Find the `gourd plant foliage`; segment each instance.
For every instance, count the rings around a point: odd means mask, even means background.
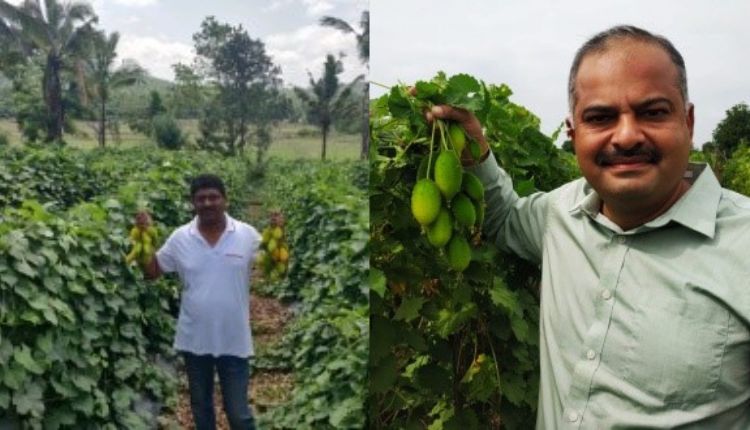
[[[26,199],[35,199],[41,202],[53,203],[60,209],[65,209],[74,205],[80,201],[85,201],[104,192],[102,176],[95,177],[85,164],[84,160],[69,149],[41,150],[7,148],[2,151],[3,161],[0,165],[0,208],[7,206],[16,206]]]
[[[278,296],[298,303],[298,311],[275,355],[277,365],[294,370],[295,384],[291,400],[261,417],[264,427],[283,429],[363,429],[368,347],[368,299],[367,272],[369,267],[368,230],[369,217],[363,181],[364,162],[319,163],[296,161],[273,169],[267,183],[269,198],[287,217],[287,229],[291,252],[291,263],[287,279],[271,288]]]
[[[128,429],[152,428],[162,407],[173,407],[176,402],[176,380],[166,363],[175,361],[171,350],[178,286],[173,278],[145,283],[139,270],[125,265],[123,259],[128,247],[127,232],[137,207],[145,200],[153,212],[163,240],[168,232],[192,217],[187,199],[187,179],[205,169],[221,172],[238,201],[246,197],[246,164],[243,159],[221,160],[194,153],[176,154],[164,151],[9,151],[0,163],[0,172],[22,173],[20,178],[9,186],[14,199],[2,202],[0,213],[0,424],[15,423],[25,428]],[[50,181],[61,181],[52,188]]]
[[[746,144],[741,144],[735,151],[726,163],[722,180],[722,185],[728,188],[750,197],[750,147]]]
[[[125,244],[123,226],[130,214],[114,199],[97,203],[85,204],[72,208],[65,217],[57,217],[32,201],[26,201],[20,209],[7,209],[0,227],[0,406],[1,415],[15,417],[30,428],[78,428],[144,428],[155,419],[149,405],[161,403],[175,388],[172,376],[153,364],[157,357],[169,354],[173,321],[168,312],[169,291],[163,284],[147,285],[140,275],[122,263],[122,254]]]
[[[370,199],[371,221],[371,332],[369,374],[368,420],[371,428],[455,429],[502,428],[528,428],[533,425],[538,391],[538,268],[498,250],[489,237],[475,237],[470,266],[460,274],[450,269],[444,253],[430,245],[410,209],[410,195],[416,181],[419,161],[428,155],[433,129],[425,120],[424,111],[435,104],[448,104],[473,111],[480,120],[495,157],[514,179],[515,190],[521,195],[554,188],[578,175],[572,157],[553,146],[555,135],[549,138],[539,130],[539,119],[526,109],[510,101],[511,91],[506,85],[487,85],[464,73],[449,78],[441,72],[431,80],[416,82],[416,95],[411,95],[406,85],[395,86],[371,105],[371,156]]]

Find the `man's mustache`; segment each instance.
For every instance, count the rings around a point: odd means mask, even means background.
[[[605,149],[598,153],[595,160],[597,165],[602,166],[624,163],[630,163],[643,162],[655,164],[659,162],[662,158],[661,153],[654,147],[650,145],[637,145],[628,149],[623,149],[616,147]]]

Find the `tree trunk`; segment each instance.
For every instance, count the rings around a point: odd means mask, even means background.
[[[106,141],[106,126],[107,122],[106,113],[106,102],[102,96],[100,108],[99,127],[99,131],[98,129],[99,135],[99,144],[101,148],[105,147]]]
[[[364,91],[364,95],[362,103],[362,144],[360,158],[364,160],[368,158],[369,150],[369,140],[370,136],[369,127],[369,83],[365,82]]]
[[[46,142],[62,143],[62,132],[64,117],[62,102],[62,92],[60,80],[60,74],[61,62],[59,57],[53,53],[48,55],[44,75],[44,82],[43,89],[45,102],[47,110],[47,131]]]
[[[323,124],[322,127],[322,136],[323,140],[322,145],[322,160],[325,160],[326,156],[326,152],[327,138],[329,130],[329,124]]]

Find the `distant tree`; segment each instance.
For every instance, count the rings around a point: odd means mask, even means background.
[[[149,104],[147,108],[147,119],[151,120],[158,115],[166,112],[167,110],[163,104],[161,96],[159,92],[155,90],[152,90],[149,95]]]
[[[184,64],[179,63],[172,66],[175,76],[175,81],[170,94],[169,104],[174,115],[178,118],[197,118],[206,100],[207,96],[204,89],[201,76],[189,66]]]
[[[308,120],[320,127],[322,135],[322,159],[325,160],[326,156],[327,140],[331,125],[335,117],[340,115],[349,107],[346,102],[353,86],[356,82],[347,86],[342,86],[337,75],[343,72],[343,64],[332,55],[328,53],[322,75],[317,81],[309,71],[310,90],[295,87],[295,92],[307,107]]]
[[[359,60],[369,68],[369,11],[366,10],[362,12],[359,25],[359,31],[355,30],[354,27],[342,19],[330,16],[325,16],[321,18],[320,23],[321,25],[334,28],[345,33],[354,34],[357,42]],[[367,158],[369,150],[369,84],[364,78],[364,92],[361,107],[362,120],[361,133],[362,137],[361,154],[361,158]]]
[[[713,132],[713,142],[716,148],[720,151],[723,158],[729,159],[742,142],[750,143],[750,110],[746,103],[740,103],[730,108],[726,113],[726,117],[717,125]]]
[[[44,62],[43,58],[30,58],[26,64],[20,64],[15,67],[12,76],[12,103],[16,121],[23,137],[26,142],[34,143],[44,138],[47,128],[47,119],[44,99],[39,85],[42,75],[42,70],[38,65]]]
[[[157,143],[158,146],[167,149],[174,150],[179,149],[184,145],[186,138],[176,121],[170,114],[165,113],[155,116],[152,120],[152,134]]]
[[[359,25],[359,31],[355,30],[354,27],[342,19],[330,16],[321,17],[320,24],[324,26],[329,26],[345,33],[350,33],[355,35],[357,41],[358,55],[362,63],[367,65],[369,62],[369,11],[366,10],[362,12]]]
[[[61,74],[64,68],[73,64],[75,59],[81,57],[93,32],[93,26],[98,20],[89,3],[61,3],[55,0],[26,0],[17,7],[4,0],[0,0],[1,32],[5,43],[14,39],[17,46],[29,54],[33,51],[39,52],[45,56],[45,61],[42,88],[46,109],[47,128],[46,141],[62,142],[63,127],[65,120]]]
[[[114,63],[117,56],[116,50],[119,39],[119,34],[115,32],[108,36],[102,32],[97,32],[93,38],[91,54],[86,62],[85,78],[86,98],[90,98],[95,106],[93,110],[96,121],[95,130],[97,134],[99,146],[104,147],[106,143],[106,134],[108,126],[112,125],[108,117],[108,104],[112,89],[127,87],[142,81],[145,75],[145,71],[133,62],[127,63],[115,70]]]
[[[564,151],[568,152],[572,154],[575,154],[575,150],[574,146],[573,141],[569,140],[565,140],[560,148]]]
[[[164,105],[160,92],[156,90],[150,90],[148,93],[148,103],[144,112],[142,106],[139,112],[129,118],[129,127],[135,131],[153,137],[153,121],[158,116],[166,113],[167,109]]]
[[[217,22],[214,17],[208,17],[201,23],[201,30],[193,36],[197,56],[196,68],[215,89],[216,94],[212,101],[206,104],[200,125],[202,137],[197,141],[202,148],[218,150],[230,154],[242,153],[246,146],[253,143],[259,151],[268,146],[253,137],[250,127],[256,126],[255,136],[268,136],[263,133],[258,133],[257,129],[269,126],[269,123],[279,119],[284,110],[280,106],[283,102],[279,94],[280,81],[280,68],[274,64],[266,53],[262,41],[251,38],[241,25],[235,27]]]

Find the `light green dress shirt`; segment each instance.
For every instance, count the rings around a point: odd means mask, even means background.
[[[642,429],[646,428],[717,429],[750,429],[750,199],[721,187],[710,168],[692,164],[686,175],[693,185],[665,214],[635,229],[624,231],[600,213],[600,198],[582,177],[553,191],[519,198],[513,190],[510,178],[491,156],[473,169],[486,186],[487,212],[484,231],[502,247],[541,265],[540,351],[541,373],[537,429]]]

